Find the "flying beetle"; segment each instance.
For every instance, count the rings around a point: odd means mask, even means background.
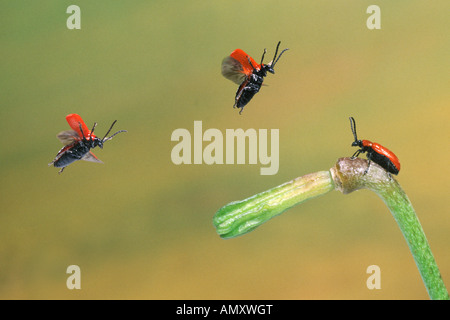
[[[104,163],[96,157],[90,150],[98,146],[102,149],[105,142],[112,139],[116,134],[123,132],[128,132],[125,130],[118,131],[109,137],[107,137],[117,120],[115,120],[103,138],[104,139],[100,139],[93,133],[97,123],[94,124],[91,130],[89,130],[82,118],[77,114],[68,114],[66,119],[72,129],[73,130],[62,131],[56,137],[65,145],[57,154],[54,160],[48,166],[52,165],[62,169],[58,173],[62,173],[65,167],[78,160],[82,160],[100,163]]]
[[[250,101],[256,93],[258,93],[268,72],[273,74],[275,73],[274,68],[281,56],[287,49],[282,50],[278,57],[277,56],[281,42],[279,40],[273,60],[267,64],[262,63],[266,52],[265,48],[259,65],[251,56],[250,56],[240,49],[234,50],[230,55],[223,59],[221,71],[223,76],[228,79],[239,85],[239,87],[236,93],[234,107],[240,109],[239,114],[241,114],[244,108]]]

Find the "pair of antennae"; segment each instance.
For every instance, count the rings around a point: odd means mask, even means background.
[[[107,132],[101,141],[104,143],[105,142],[112,139],[113,137],[119,133],[123,132],[127,132],[126,130],[122,130],[118,131],[112,135],[110,137],[106,138],[109,133],[110,132],[117,121],[116,119],[112,124]],[[96,126],[97,126],[97,123],[95,122],[90,132],[89,139],[92,139],[92,136]],[[82,129],[81,123],[79,121],[79,127],[84,139],[85,139],[84,133]]]
[[[279,58],[276,58],[279,48],[279,47],[281,43],[281,41],[279,41],[277,45],[277,46],[274,57],[272,61],[274,61],[271,65],[271,66],[273,69],[275,65],[278,61],[282,55],[285,51],[290,50],[287,48],[283,50],[282,51],[278,57]]]
[[[116,119],[112,124],[108,131],[107,132],[102,140],[102,142],[105,142],[112,139],[114,136],[122,132],[127,132],[127,130],[121,130],[114,133],[114,134],[107,138],[106,137],[112,129],[115,124],[117,121]]]
[[[277,55],[281,41],[279,41],[277,45],[274,57],[272,61],[271,68],[273,69],[275,65],[278,61],[283,53],[288,50],[289,50],[288,48],[284,49],[277,58]],[[265,48],[261,59],[261,66],[263,63],[264,58],[266,51],[266,50]]]

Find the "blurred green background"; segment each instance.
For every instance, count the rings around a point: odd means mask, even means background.
[[[378,197],[366,190],[344,196],[337,191],[295,207],[245,236],[223,241],[216,233],[211,221],[215,212],[228,202],[243,199],[302,175],[331,168],[338,158],[354,154],[348,116],[356,117],[359,137],[379,142],[395,152],[403,165],[398,179],[414,205],[447,286],[450,286],[450,207],[446,199],[449,189],[449,63],[450,42],[448,26],[449,1],[376,1],[381,9],[381,30],[369,30],[366,26],[368,1],[118,1],[0,1],[0,130],[1,136],[0,299],[429,299],[406,243],[391,214]],[[174,165],[171,161],[172,131],[180,127],[193,131],[194,120],[203,120],[203,129],[280,129],[280,170],[275,176],[261,176],[260,165]],[[265,85],[240,115],[232,107],[237,86],[220,75],[221,60],[239,47],[258,60],[266,47],[269,62],[279,39],[283,48],[289,48],[277,65],[276,74],[267,76]],[[69,113],[79,113],[90,127],[96,120],[100,137],[117,118],[116,130],[129,130],[94,152],[105,164],[77,161],[58,176],[58,169],[47,166],[62,146],[55,136],[58,132],[70,129],[64,118]],[[73,263],[81,267],[81,290],[66,289],[66,268]],[[374,263],[381,268],[381,290],[366,289],[366,268]],[[81,7],[81,30],[66,29],[67,7],[73,3]]]

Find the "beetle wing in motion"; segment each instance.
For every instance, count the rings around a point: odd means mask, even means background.
[[[229,56],[225,58],[224,59],[222,63],[222,75],[226,78],[230,80],[239,85],[245,80],[247,76],[246,75],[243,71],[242,66],[239,62],[230,56]]]
[[[76,131],[79,137],[82,138],[84,134],[85,139],[89,139],[90,131],[86,125],[81,117],[77,114],[70,114],[66,116],[66,119],[71,128]],[[80,125],[81,123],[81,128],[83,132],[80,131]],[[97,137],[94,135],[92,135],[92,139],[93,138]]]
[[[81,160],[90,161],[90,162],[103,163],[103,162],[96,157],[92,152],[88,152]]]
[[[80,140],[80,137],[76,131],[72,130],[66,130],[68,131],[63,131],[58,134],[57,137],[64,145],[69,145],[78,140]]]
[[[244,81],[250,77],[255,67],[258,71],[260,69],[260,65],[255,62],[253,58],[248,55],[241,49],[236,49],[230,55],[223,59],[222,64],[222,75],[226,78],[230,80],[239,85],[241,85]],[[250,65],[249,59],[252,63]]]

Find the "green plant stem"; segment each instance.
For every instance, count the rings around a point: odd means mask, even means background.
[[[230,203],[221,208],[215,215],[213,220],[217,233],[223,238],[232,238],[249,232],[270,219],[295,205],[328,192],[334,190],[334,184],[329,171],[323,171],[299,177],[289,182],[253,196],[247,199]]]
[[[331,171],[338,190],[346,194],[356,190],[366,188],[376,193],[388,207],[403,234],[412,254],[426,288],[431,299],[436,300],[449,300],[449,295],[444,283],[420,222],[410,201],[398,182],[383,169],[377,165],[371,163],[370,169],[366,174],[367,166],[367,161],[362,159],[340,158],[336,165]]]
[[[385,203],[388,207],[401,230],[406,240],[412,254],[431,299],[438,300],[449,299],[448,293],[426,237],[418,218],[413,207],[408,198],[400,186],[395,179],[389,188],[371,188]]]

